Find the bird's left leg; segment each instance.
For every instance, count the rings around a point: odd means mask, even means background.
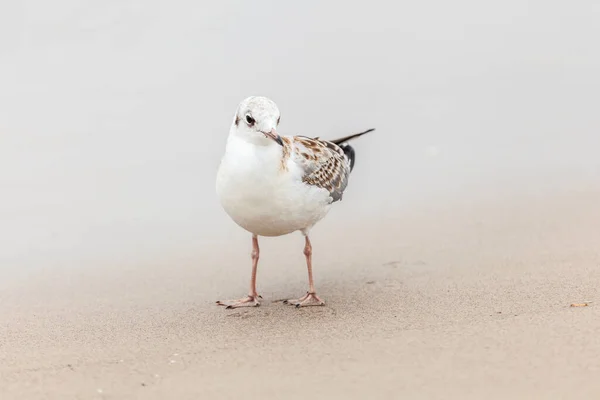
[[[309,285],[309,290],[306,295],[298,299],[288,300],[284,301],[285,304],[294,305],[297,307],[314,306],[321,306],[325,304],[317,295],[315,290],[314,285],[312,270],[312,246],[308,235],[305,235],[305,242],[304,253],[306,260],[308,273]]]

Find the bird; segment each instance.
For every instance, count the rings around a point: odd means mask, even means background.
[[[229,309],[259,306],[262,298],[257,292],[256,285],[257,270],[260,253],[258,238],[283,236],[299,230],[304,237],[304,253],[308,274],[308,292],[298,299],[285,300],[284,303],[298,307],[321,306],[325,304],[317,294],[313,280],[312,245],[309,236],[311,229],[325,217],[334,203],[341,201],[355,163],[355,151],[347,142],[373,131],[372,129],[330,141],[317,137],[280,135],[277,131],[281,115],[276,103],[267,97],[251,96],[240,102],[234,116],[216,178],[216,192],[222,207],[233,221],[252,235],[251,263],[252,267],[249,295],[238,300],[217,301],[217,304]]]

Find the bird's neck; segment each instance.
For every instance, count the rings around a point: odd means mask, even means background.
[[[226,148],[226,156],[236,160],[236,163],[239,162],[267,164],[279,162],[284,154],[281,146],[269,139],[265,139],[266,143],[257,144],[254,140],[234,134],[230,134]]]

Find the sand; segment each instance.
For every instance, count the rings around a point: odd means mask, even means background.
[[[361,399],[365,398],[458,399],[521,399],[598,398],[600,394],[600,300],[599,293],[600,191],[581,187],[557,192],[513,193],[474,200],[459,199],[434,206],[417,206],[366,221],[358,217],[344,219],[345,226],[325,225],[314,237],[316,287],[328,304],[323,308],[297,309],[286,306],[279,300],[303,293],[306,283],[299,236],[264,240],[258,284],[265,301],[260,308],[228,310],[214,306],[214,300],[244,295],[249,274],[248,243],[242,240],[234,247],[225,244],[192,256],[131,265],[115,265],[87,269],[66,267],[41,270],[3,282],[0,320],[0,391],[2,399],[293,399]],[[571,307],[572,302],[588,306]]]

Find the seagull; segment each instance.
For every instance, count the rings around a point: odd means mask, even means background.
[[[261,297],[256,291],[256,278],[260,251],[258,237],[274,237],[300,231],[305,239],[304,253],[308,272],[308,292],[300,298],[283,302],[298,307],[325,305],[323,301],[318,297],[314,286],[312,266],[312,247],[309,235],[311,228],[326,216],[333,203],[341,200],[355,162],[355,150],[346,143],[375,129],[369,130],[331,141],[303,136],[281,136],[276,131],[280,121],[280,112],[276,104],[266,97],[253,96],[245,99],[238,106],[230,130],[225,151],[218,170],[216,182],[216,191],[222,207],[232,220],[252,235],[252,269],[249,296],[238,300],[217,301],[218,305],[234,308],[259,306]]]

